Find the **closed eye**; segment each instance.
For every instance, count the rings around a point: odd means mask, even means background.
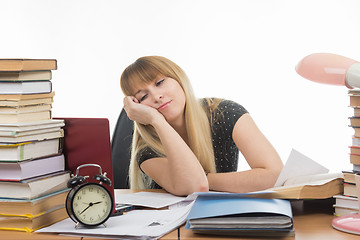
[[[146,99],[148,94],[146,94],[140,98],[139,103],[140,103]]]
[[[163,80],[160,80],[154,84],[157,86],[161,85],[165,80],[166,79],[161,79]]]

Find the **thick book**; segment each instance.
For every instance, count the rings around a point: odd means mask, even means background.
[[[342,173],[328,173],[324,174],[319,174],[304,176],[300,176],[288,179],[282,186],[268,189],[268,191],[273,191],[273,197],[277,198],[286,199],[323,199],[332,197],[336,195],[342,194],[344,190],[343,183],[343,177]]]
[[[358,197],[353,197],[342,195],[336,195],[334,196],[335,200],[335,205],[339,207],[350,208],[360,209],[359,208]]]
[[[35,105],[16,106],[0,106],[0,118],[2,118],[2,116],[6,114],[10,115],[19,114],[36,112],[49,111],[52,109],[52,105],[50,104],[33,104]]]
[[[275,199],[245,198],[231,197],[231,195],[221,195],[213,196],[199,195],[196,199],[194,204],[187,218],[185,229],[190,229],[196,233],[223,235],[245,236],[262,237],[260,236],[275,237],[293,235],[293,222],[291,206],[288,200]]]
[[[354,183],[343,182],[345,183],[343,184],[344,188],[343,195],[351,197],[357,197],[357,193],[356,184]]]
[[[13,198],[28,199],[32,199],[54,192],[62,190],[67,189],[67,183],[71,177],[69,172],[64,171],[33,178],[17,182],[11,181],[0,181],[0,198]]]
[[[59,130],[48,132],[36,134],[21,136],[7,136],[9,137],[1,136],[0,139],[0,143],[18,143],[35,141],[39,141],[64,137],[64,133],[63,129],[59,129]]]
[[[0,216],[0,230],[12,230],[19,231],[32,232],[41,228],[48,226],[65,219],[69,216],[68,215],[64,205],[59,207],[49,210],[43,213],[33,217],[27,216]]]
[[[351,214],[357,213],[359,212],[359,208],[353,208],[345,207],[334,205],[333,204],[334,210],[334,215],[338,217],[339,216],[343,216]]]
[[[28,122],[44,120],[50,120],[51,118],[51,110],[47,110],[45,111],[31,112],[27,112],[15,114],[1,114],[0,112],[1,123],[11,123],[24,122]]]
[[[25,216],[34,217],[47,211],[50,209],[56,208],[64,205],[66,200],[67,194],[69,193],[69,189],[65,189],[60,191],[54,192],[48,194],[31,200],[27,199],[5,198],[0,198],[0,216]]]
[[[356,183],[355,180],[355,174],[359,172],[360,171],[352,170],[347,170],[342,171],[344,178],[344,182],[353,183],[355,184]]]
[[[11,81],[13,82],[7,81],[0,81],[0,94],[35,94],[48,93],[52,92],[52,82],[48,80],[44,80],[42,81]]]
[[[0,123],[0,136],[17,136],[32,135],[28,133],[30,133],[37,130],[44,129],[48,129],[56,127],[62,127],[64,126],[64,122],[63,120],[59,120],[49,119],[51,120],[46,120],[33,122],[13,123]]]
[[[329,170],[315,161],[294,149],[292,149],[288,159],[277,180],[274,187],[266,190],[274,192],[273,195],[274,198],[291,199],[320,199],[329,198],[335,195],[343,194],[343,173],[328,173]]]
[[[17,162],[29,160],[39,158],[60,154],[62,151],[62,143],[61,145],[62,138],[56,138],[52,139],[40,141],[36,141],[20,143],[11,144],[7,143],[0,143],[0,162]]]
[[[48,174],[65,170],[65,162],[64,155],[59,155],[31,160],[16,162],[0,162],[0,181],[20,181],[31,178]]]
[[[47,70],[56,70],[57,68],[57,60],[55,59],[32,59],[18,58],[15,58],[11,59],[0,59],[0,71],[6,71],[4,72],[13,71],[28,71]]]
[[[0,94],[0,106],[3,107],[17,107],[30,105],[43,104],[50,104],[53,102],[53,98],[55,94],[55,92],[50,92],[52,93],[36,94],[30,94],[26,95],[22,94],[8,94],[4,95]]]
[[[44,80],[51,80],[52,78],[52,74],[51,70],[45,70],[43,71],[20,71],[4,72],[0,72],[0,81],[25,81]]]

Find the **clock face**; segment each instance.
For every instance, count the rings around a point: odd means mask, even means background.
[[[98,184],[92,183],[88,183],[74,189],[73,195],[69,193],[68,200],[70,197],[70,206],[72,214],[77,221],[85,225],[94,226],[104,223],[108,219],[112,212],[113,208],[113,203],[112,198],[108,190],[104,187]]]

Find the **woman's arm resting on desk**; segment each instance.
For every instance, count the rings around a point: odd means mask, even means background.
[[[212,173],[208,174],[209,188],[215,191],[242,192],[248,192],[267,189],[268,188],[273,187],[282,169],[283,164],[278,154],[274,148],[258,128],[249,114],[244,114],[237,122],[234,127],[233,134],[233,139],[240,151],[243,155],[251,168],[251,170],[241,172],[219,173]]]
[[[167,158],[157,158],[149,159],[141,164],[142,170],[156,182],[166,190],[173,194],[183,196],[188,195],[194,192],[205,191],[209,190],[208,182],[203,168],[194,154],[185,142],[175,130],[163,119],[163,123],[159,122],[153,124],[160,138],[164,148]]]

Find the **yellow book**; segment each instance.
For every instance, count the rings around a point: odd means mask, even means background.
[[[39,229],[50,225],[65,219],[68,217],[66,209],[64,205],[56,208],[35,216],[0,216],[0,230],[12,230],[19,231],[32,232]]]

